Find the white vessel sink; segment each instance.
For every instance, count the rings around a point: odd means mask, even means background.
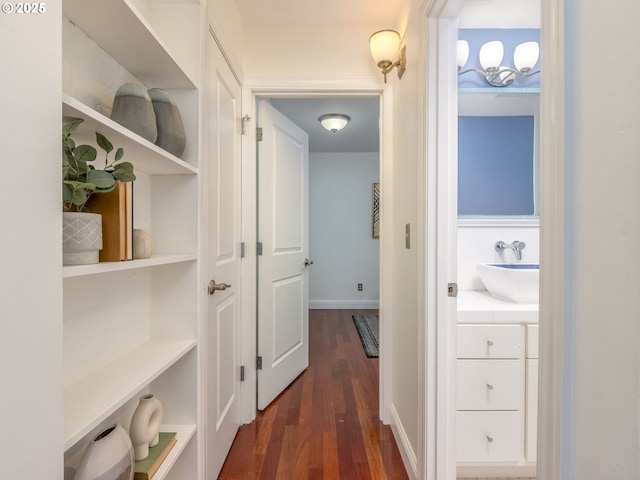
[[[478,264],[477,268],[481,279],[490,294],[497,297],[516,303],[538,303],[539,297],[539,264]]]

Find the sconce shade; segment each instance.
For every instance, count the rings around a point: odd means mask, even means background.
[[[479,60],[482,67],[488,71],[497,69],[501,64],[504,54],[504,48],[501,41],[491,41],[482,45],[479,55]]]
[[[349,116],[342,114],[337,114],[325,114],[319,117],[319,120],[322,126],[327,130],[333,133],[338,132],[346,126],[350,120]]]
[[[534,67],[538,60],[539,56],[539,47],[538,43],[534,41],[531,41],[520,44],[515,48],[514,55],[514,65],[518,71],[525,73],[530,71]]]
[[[381,30],[371,35],[369,40],[371,53],[374,60],[378,66],[386,66],[391,65],[397,56],[400,45],[400,35],[397,31],[391,30]]]
[[[465,40],[457,40],[457,67],[459,71],[467,62],[469,55],[469,43]]]

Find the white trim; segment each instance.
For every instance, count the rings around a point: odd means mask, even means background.
[[[309,308],[312,309],[379,309],[379,300],[309,300]]]
[[[564,71],[564,0],[542,0],[542,22],[541,35],[542,57],[544,61],[541,82],[544,86],[541,92],[541,132],[540,136],[541,208],[540,251],[540,332],[538,442],[538,478],[546,480],[559,480],[563,478],[573,478],[573,472],[564,470],[571,464],[570,458],[563,458],[562,444],[570,444],[568,416],[563,418],[562,411],[571,387],[565,379],[566,363],[570,355],[570,339],[565,330],[565,264],[569,259],[565,257],[565,229],[569,229],[568,220],[565,216],[565,190],[567,182],[572,181],[565,174],[566,167],[564,153],[565,120]]]
[[[510,227],[519,227],[517,228],[526,227],[538,228],[540,224],[539,216],[538,218],[458,218],[457,225],[460,227]]]
[[[392,419],[390,424],[407,473],[410,479],[414,480],[418,480],[417,466],[418,464],[416,454],[411,447],[411,443],[397,412],[393,403],[389,408],[391,419]]]

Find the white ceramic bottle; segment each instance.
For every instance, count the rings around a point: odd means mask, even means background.
[[[162,405],[160,401],[151,394],[146,394],[141,397],[138,405],[132,417],[129,433],[133,446],[136,461],[142,460],[149,455],[149,448],[158,444],[159,440],[159,430],[163,413]]]

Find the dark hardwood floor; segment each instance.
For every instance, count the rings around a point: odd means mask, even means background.
[[[351,316],[353,314],[376,314],[371,310],[310,310],[309,327],[310,346],[309,366],[264,412],[258,412],[256,421],[241,427],[219,476],[221,480],[259,479],[308,480],[330,479],[351,480],[384,479],[408,479],[402,460],[390,428],[379,421],[378,404],[378,358],[366,358]]]

